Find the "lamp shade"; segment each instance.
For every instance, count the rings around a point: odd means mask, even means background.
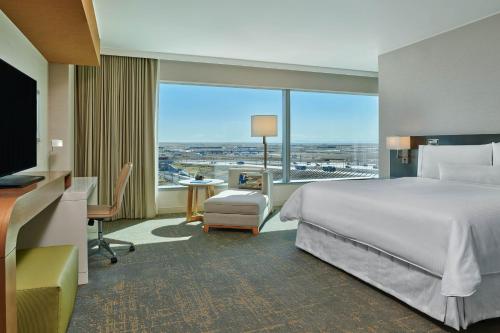
[[[278,136],[277,123],[277,115],[252,115],[251,118],[251,137]]]
[[[56,147],[63,147],[63,140],[59,139],[52,139],[51,141],[51,145],[53,148]]]
[[[390,150],[407,150],[411,148],[411,141],[409,136],[392,136],[386,138],[386,148]]]

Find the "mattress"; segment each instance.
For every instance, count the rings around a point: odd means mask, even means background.
[[[316,225],[300,221],[297,232],[296,246],[329,263],[399,299],[429,316],[455,329],[466,328],[471,324],[486,319],[500,317],[500,274],[491,274],[484,277],[481,285],[473,295],[468,297],[445,296],[440,293],[442,281],[440,277],[400,259],[391,256],[384,252],[334,233]]]
[[[422,178],[417,177],[385,180],[339,181],[318,182],[307,184],[296,190],[281,209],[280,216],[283,221],[298,219],[373,248],[406,262],[441,279],[440,292],[443,296],[468,297],[476,292],[485,276],[500,272],[500,223],[500,186],[481,185]]]

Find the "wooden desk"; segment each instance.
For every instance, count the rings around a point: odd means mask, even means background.
[[[43,210],[56,200],[61,197],[66,188],[71,187],[71,176],[70,172],[30,172],[29,175],[38,175],[45,176],[44,180],[24,188],[18,189],[0,189],[0,333],[17,333],[16,287],[16,258],[17,238],[20,228],[32,219]]]
[[[23,249],[59,245],[65,245],[70,244],[78,247],[79,257],[79,274],[78,281],[79,285],[88,283],[88,233],[92,233],[93,230],[89,232],[87,213],[87,204],[97,205],[97,177],[72,177],[72,186],[65,190],[61,198],[55,201],[34,218],[19,231],[17,242],[17,249]]]

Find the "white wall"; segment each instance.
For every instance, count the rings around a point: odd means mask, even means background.
[[[46,60],[40,53],[17,28],[5,15],[4,13],[0,11],[0,58],[31,77],[37,81],[37,88],[40,92],[38,101],[40,114],[39,121],[39,131],[41,139],[37,146],[37,167],[32,170],[46,170],[48,163],[48,88],[48,64]]]
[[[500,134],[500,14],[499,14],[383,55],[379,57],[380,143],[385,142],[385,137],[394,135]],[[382,146],[380,156],[381,176],[387,176],[389,172],[389,152]]]
[[[287,89],[340,92],[348,92],[374,94],[378,93],[378,82],[377,77],[371,77],[326,73],[311,72],[292,70],[275,69],[230,65],[162,60],[160,62],[159,79],[164,81],[190,83],[267,88]]]
[[[185,187],[178,187],[180,188],[160,189],[158,195],[158,214],[171,213],[178,213],[186,211],[187,197],[187,191]],[[282,206],[288,198],[296,189],[303,184],[298,183],[293,184],[275,184],[273,188],[273,202],[274,206]],[[202,190],[199,194],[199,209],[203,209],[203,199],[204,193]],[[220,186],[216,187],[216,193],[228,188],[227,186]]]

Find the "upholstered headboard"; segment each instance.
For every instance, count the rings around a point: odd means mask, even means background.
[[[410,164],[402,164],[400,159],[397,158],[397,151],[390,151],[390,177],[411,177],[421,175],[422,170],[418,170],[419,162],[419,146],[428,144],[429,142],[437,140],[437,144],[440,146],[445,145],[462,145],[466,146],[471,145],[482,145],[489,144],[493,142],[500,142],[500,134],[480,134],[476,135],[447,135],[425,136],[411,136]],[[453,148],[444,155],[455,155]],[[470,157],[471,159],[476,157]]]

